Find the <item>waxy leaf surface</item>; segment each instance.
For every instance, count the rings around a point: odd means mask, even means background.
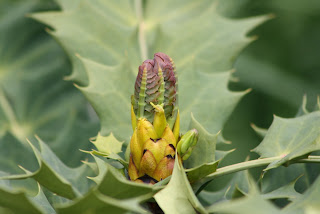
[[[72,59],[74,69],[69,79],[75,81],[94,107],[101,120],[101,135],[107,136],[112,131],[117,139],[128,141],[132,131],[130,125],[130,97],[134,90],[133,85],[138,67],[144,60],[152,57],[155,52],[163,52],[167,54],[175,61],[179,78],[179,93],[182,130],[185,132],[190,120],[190,113],[193,112],[198,121],[211,132],[216,133],[220,130],[237,103],[245,93],[231,93],[227,88],[229,73],[223,72],[231,69],[235,57],[239,52],[251,39],[246,38],[246,33],[264,20],[264,18],[253,18],[241,20],[231,20],[221,17],[216,9],[218,1],[158,1],[147,1],[144,8],[140,1],[83,1],[76,6],[59,1],[64,10],[60,12],[52,12],[32,15],[34,18],[47,24],[53,28],[52,35],[57,38]]]
[[[157,193],[154,197],[161,208],[165,213],[198,213],[207,213],[196,197],[191,187],[183,167],[179,162],[176,157],[173,173],[170,181],[166,187],[162,190]]]
[[[75,213],[84,212],[105,213],[106,211],[112,213],[126,213],[129,211],[140,213],[147,213],[147,211],[142,208],[140,204],[145,201],[151,198],[155,192],[157,192],[160,188],[145,184],[140,184],[129,181],[126,178],[120,171],[99,158],[94,156],[95,162],[97,164],[98,172],[97,177],[90,177],[97,185],[92,190],[82,197],[68,204],[58,207],[59,213]]]
[[[89,189],[90,185],[90,181],[85,177],[92,174],[92,170],[88,166],[84,165],[77,168],[70,168],[63,164],[44,142],[38,139],[40,151],[30,142],[30,146],[31,146],[38,163],[39,167],[36,171],[32,172],[24,168],[25,174],[15,175],[10,175],[1,177],[1,179],[16,179],[33,178],[39,182],[42,185],[51,191],[59,195],[69,199],[73,199],[82,195]]]
[[[281,159],[270,164],[265,170],[275,168],[293,159],[298,158],[314,151],[320,150],[320,112],[318,111],[303,116],[291,119],[287,119],[276,117],[275,118],[264,139],[259,146],[252,150],[261,155],[262,158],[279,156]]]

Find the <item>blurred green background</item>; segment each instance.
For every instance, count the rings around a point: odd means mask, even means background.
[[[268,1],[258,0],[228,0],[219,5],[222,14],[232,18],[241,18],[266,14],[270,14],[270,19],[258,27],[249,34],[251,36],[257,36],[257,40],[253,42],[247,47],[243,51],[237,59],[235,65],[236,72],[234,74],[238,81],[229,83],[232,90],[244,90],[250,88],[253,89],[239,104],[225,126],[224,134],[227,139],[232,141],[233,145],[237,150],[229,156],[227,163],[236,162],[243,160],[249,155],[252,157],[258,157],[249,151],[258,145],[261,141],[250,126],[251,123],[263,128],[267,128],[271,125],[274,115],[282,117],[294,117],[302,104],[303,95],[307,96],[307,107],[310,112],[315,107],[320,91],[320,1],[314,0],[308,0],[304,1],[296,0],[272,0]]]
[[[91,147],[88,138],[95,136],[99,128],[99,122],[92,109],[79,90],[75,88],[71,82],[63,80],[65,76],[71,73],[71,65],[64,51],[55,40],[45,30],[46,26],[28,17],[27,14],[37,11],[58,10],[57,5],[51,1],[34,0],[22,1],[0,1],[0,171],[11,173],[23,173],[18,164],[30,170],[38,169],[34,155],[26,139],[33,141],[35,134],[48,144],[61,160],[69,166],[79,166],[82,160],[89,157],[77,149],[87,149]]]

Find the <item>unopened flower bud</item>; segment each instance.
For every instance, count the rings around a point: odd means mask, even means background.
[[[178,143],[177,147],[177,151],[180,156],[181,156],[182,160],[184,160],[188,159],[191,154],[193,147],[197,144],[198,138],[198,132],[196,129],[192,129],[182,136],[182,137]]]
[[[178,104],[177,95],[177,80],[175,71],[175,67],[172,59],[167,55],[163,53],[156,53],[153,60],[145,60],[139,68],[139,69],[135,84],[135,90],[134,95],[132,99],[132,104],[134,112],[137,118],[142,117],[146,118],[148,121],[152,122],[154,118],[155,108],[151,105],[151,101],[155,105],[163,105],[164,110],[166,119],[170,121],[170,126],[172,129],[177,115]]]
[[[177,78],[174,64],[171,58],[163,53],[156,53],[153,60],[145,60],[141,66],[139,66],[139,71],[136,80],[134,94],[131,98],[132,107],[131,112],[132,125],[134,132],[130,142],[130,157],[128,171],[130,179],[137,182],[154,183],[166,178],[172,174],[180,128],[180,117],[178,107]],[[197,141],[197,133],[195,129],[185,134],[180,141],[178,152],[184,160],[189,157],[193,147]]]

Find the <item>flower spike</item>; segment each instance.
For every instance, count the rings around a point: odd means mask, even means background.
[[[191,155],[192,149],[195,145],[197,141],[197,134],[196,130],[192,130],[182,137],[178,144],[180,125],[180,118],[178,106],[177,78],[175,66],[173,61],[170,57],[163,53],[156,53],[153,60],[145,60],[139,68],[135,84],[135,91],[131,98],[131,113],[132,127],[134,132],[130,142],[130,157],[128,171],[129,178],[136,182],[143,182],[153,184],[164,179],[172,174],[177,148],[178,150],[179,160],[185,160]]]

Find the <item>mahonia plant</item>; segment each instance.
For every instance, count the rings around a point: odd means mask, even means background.
[[[130,180],[134,181],[154,184],[164,179],[172,174],[175,158],[179,158],[180,161],[185,160],[190,156],[193,148],[197,142],[198,133],[196,129],[190,130],[179,140],[180,124],[180,119],[178,105],[178,81],[175,65],[173,61],[168,55],[159,52],[155,54],[153,60],[148,59],[143,62],[139,69],[135,84],[134,93],[131,98],[131,115],[132,127],[134,132],[130,142],[130,158],[129,162],[128,173]]]

